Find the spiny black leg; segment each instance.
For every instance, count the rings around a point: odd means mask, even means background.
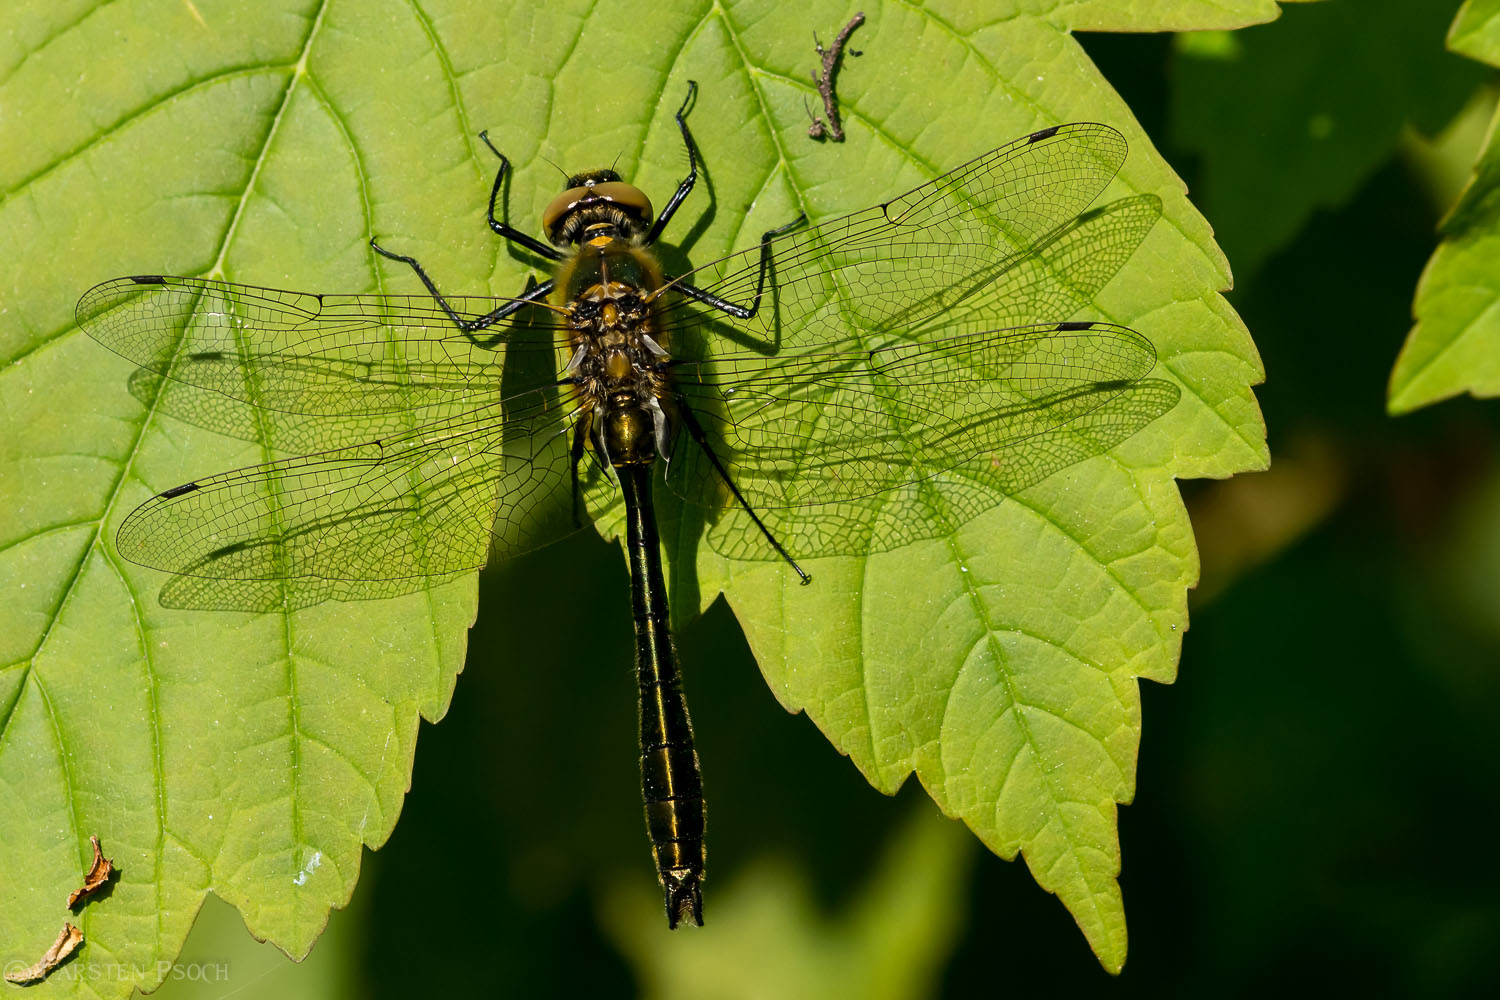
[[[463,320],[441,294],[424,269],[415,258],[394,253],[383,248],[372,237],[370,247],[384,257],[409,265],[439,305],[458,329],[466,335],[485,329],[515,312],[525,305],[544,300],[551,293],[554,283],[550,280],[532,288],[519,297],[506,302],[492,312],[472,320]],[[483,340],[470,336],[470,340],[478,346],[488,349],[493,347],[501,339],[498,334]]]
[[[489,140],[486,131],[481,131],[478,136],[500,160],[500,166],[497,171],[490,197],[487,218],[490,228],[504,239],[516,243],[549,260],[559,261],[566,255],[557,248],[545,243],[518,230],[496,217],[495,211],[505,175],[509,166],[508,160]]]
[[[687,96],[676,113],[675,118],[680,130],[688,156],[690,169],[686,178],[682,180],[671,198],[659,215],[646,235],[644,242],[647,246],[654,244],[664,228],[693,188],[697,174],[695,145],[687,125],[685,116],[696,94],[696,81],[689,81]]]
[[[704,291],[686,282],[679,281],[672,285],[673,289],[687,297],[720,311],[740,319],[748,319],[755,315],[759,306],[759,288],[758,286],[754,307],[746,307],[733,303]]]
[[[764,233],[761,240],[761,252],[756,289],[751,306],[739,305],[706,292],[687,282],[674,279],[668,282],[671,288],[690,298],[740,319],[749,319],[756,315],[761,304],[764,287],[771,261],[771,241],[803,224],[806,220],[805,214],[800,214],[792,222]]]
[[[523,305],[544,302],[551,293],[556,283],[551,279],[542,283],[537,283],[534,275],[528,275],[527,286],[521,295],[474,322],[484,324],[476,329],[481,329],[502,319],[519,310]],[[498,332],[491,337],[480,339],[469,337],[480,348],[491,349],[503,338],[503,333]]]
[[[796,562],[775,537],[743,496],[727,470],[713,449],[702,426],[685,398],[678,394],[674,396],[679,416],[690,435],[707,456],[715,470],[727,486],[738,503],[752,519],[754,523],[776,552],[799,576],[803,585],[811,584],[811,578]]]
[[[483,329],[501,320],[520,310],[525,305],[544,302],[553,290],[555,282],[551,279],[535,285],[520,296],[503,304],[495,310],[474,321],[471,330],[465,331],[467,333]],[[492,349],[503,337],[503,332],[498,332],[492,336],[481,339],[469,337],[478,347]]]

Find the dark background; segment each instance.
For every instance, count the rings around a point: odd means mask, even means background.
[[[1227,482],[1183,482],[1205,563],[1176,685],[1146,684],[1137,801],[1119,812],[1131,957],[1119,979],[1103,973],[1063,906],[1036,886],[1023,862],[1003,863],[961,832],[947,840],[957,868],[939,905],[946,918],[909,978],[912,992],[929,995],[1260,995],[1293,987],[1382,996],[1494,996],[1500,927],[1500,871],[1493,860],[1500,745],[1494,734],[1500,655],[1500,406],[1460,398],[1396,419],[1384,412],[1385,381],[1408,329],[1416,281],[1434,248],[1444,192],[1416,167],[1407,126],[1435,135],[1466,105],[1488,74],[1441,47],[1456,2],[1366,1],[1288,6],[1280,22],[1182,46],[1169,36],[1082,36],[1082,41],[1214,224],[1237,277],[1230,299],[1257,339],[1268,375],[1260,391],[1275,467]],[[367,857],[359,891],[318,949],[345,949],[343,987],[355,995],[629,995],[649,989],[700,997],[692,976],[639,965],[616,917],[634,887],[657,896],[638,802],[627,571],[617,549],[588,532],[483,575],[480,617],[449,716],[422,732],[412,791],[390,844]],[[868,969],[892,947],[864,958],[836,928],[857,922],[869,883],[914,815],[935,811],[914,781],[893,799],[875,793],[804,717],[784,713],[762,681],[732,614],[721,602],[678,634],[706,773],[711,822],[707,914],[766,858],[780,859],[804,892],[806,911],[777,925],[785,942],[852,948],[851,967]],[[652,948],[669,966],[684,933]],[[919,873],[930,857],[894,858]]]

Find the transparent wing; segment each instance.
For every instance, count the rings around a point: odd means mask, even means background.
[[[1000,497],[1011,495],[1064,469],[1110,450],[1174,407],[1181,394],[1175,383],[1148,378],[1116,392],[1105,393],[1102,404],[1055,428],[932,476],[893,488],[876,496],[807,506],[763,509],[758,515],[781,544],[796,557],[819,555],[861,555],[895,548],[951,531],[996,505]],[[710,527],[706,538],[713,549],[732,558],[770,560],[779,558],[747,517],[732,509]]]
[[[680,278],[727,302],[760,309],[755,317],[732,325],[757,331],[769,349],[781,352],[834,349],[865,333],[908,329],[980,290],[1083,212],[1102,192],[1126,158],[1126,140],[1112,127],[1094,123],[1074,123],[1036,132],[997,149],[883,204],[770,240],[767,280],[761,283],[762,249],[758,246],[702,266]],[[700,309],[687,296],[677,296],[663,308],[668,327],[682,330],[722,322],[722,317]],[[712,347],[701,337],[673,347],[680,356],[704,358]]]
[[[247,402],[138,368],[127,379],[127,390],[145,406],[189,424],[246,441],[260,443],[277,454],[292,455],[346,446],[401,432],[444,417],[445,413],[462,413],[476,405],[476,399],[461,397],[446,401],[444,405],[389,413],[361,413],[304,415],[276,411],[269,420],[266,411]],[[492,386],[492,395],[499,395],[499,385]]]
[[[1128,211],[1080,215],[1112,179],[1125,155],[1125,140],[1107,126],[1075,123],[1024,137],[887,203],[773,240],[764,284],[759,246],[699,268],[686,277],[713,296],[759,309],[749,321],[731,320],[670,292],[661,307],[682,400],[702,414],[714,452],[725,459],[745,495],[797,541],[817,535],[795,511],[818,504],[835,524],[864,517],[866,499],[988,456],[991,467],[1017,471],[1005,483],[1042,473],[1152,418],[1168,393],[1141,391],[1155,354],[1139,333],[1106,324],[1048,324],[994,330],[995,319],[1074,312],[1125,261],[1161,210],[1142,199]],[[257,439],[265,428],[213,402],[215,395],[318,419],[278,429],[273,446],[336,448],[189,483],[155,497],[127,518],[118,543],[128,558],[197,578],[224,580],[385,580],[442,575],[482,565],[491,547],[513,552],[531,543],[527,507],[567,477],[566,421],[572,406],[553,385],[501,400],[501,348],[551,353],[560,328],[555,314],[529,307],[470,337],[428,296],[313,295],[199,279],[141,276],[104,283],[79,300],[78,323],[96,339],[150,371],[212,393],[177,396],[187,420]],[[672,465],[673,488],[696,502],[722,503],[722,485],[701,455]],[[450,299],[464,318],[478,318],[508,299]],[[758,350],[715,356],[715,329]],[[1079,281],[1064,290],[1054,268],[1085,261]],[[1090,251],[1084,229],[1106,236]]]
[[[982,288],[944,312],[906,330],[905,338],[972,332],[1050,321],[1087,318],[1097,295],[1134,254],[1161,216],[1162,202],[1155,195],[1135,195],[1092,208],[1031,249]]]
[[[150,275],[119,278],[98,285],[81,297],[75,313],[80,327],[105,346],[150,371],[276,412],[349,417],[364,414],[387,414],[433,407],[452,408],[492,393],[500,378],[502,355],[494,348],[508,344],[518,327],[556,329],[554,318],[528,307],[469,337],[457,328],[431,296],[326,295],[270,289],[206,279]],[[464,319],[486,315],[508,299],[454,297],[449,300]]]
[[[442,575],[483,566],[492,547],[512,551],[531,543],[530,507],[567,479],[568,457],[565,432],[572,401],[562,402],[550,386],[378,440],[232,471],[178,486],[149,499],[125,519],[116,538],[119,552],[134,562],[183,575],[226,580],[385,580]]]
[[[1135,331],[1111,324],[1082,322],[985,331],[867,350],[766,357],[746,353],[675,367],[676,389],[695,412],[708,415],[710,440],[752,507],[771,509],[836,503],[861,499],[928,478],[979,458],[998,464],[1022,442],[1072,423],[1130,388],[1149,373],[1157,360],[1151,343]],[[708,462],[689,461],[671,482],[686,499],[723,505],[727,501]]]
[[[1011,143],[881,206],[772,240],[766,279],[756,318],[730,321],[683,296],[667,312],[679,320],[674,377],[687,405],[703,415],[710,446],[725,463],[742,494],[793,551],[810,554],[894,546],[941,530],[932,502],[960,521],[1016,490],[1115,445],[1175,405],[1179,391],[1169,382],[1144,381],[1157,360],[1151,343],[1137,332],[1113,324],[1058,322],[1078,313],[1129,259],[1161,214],[1160,200],[1145,194],[1085,212],[1117,171],[1127,151],[1122,136],[1106,126],[1085,123],[1044,130]],[[700,268],[688,278],[714,297],[755,305],[761,254],[756,248]],[[683,448],[667,481],[693,503],[734,506],[710,462]],[[716,549],[731,555],[767,555],[769,549],[754,531],[736,537],[720,524],[709,536]],[[730,335],[754,352],[713,355],[726,341],[705,335],[711,326],[749,328],[757,340]],[[944,488],[923,501],[891,492],[940,479]]]

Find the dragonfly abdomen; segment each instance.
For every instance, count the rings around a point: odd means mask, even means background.
[[[617,466],[627,512],[627,540],[630,564],[639,692],[640,760],[645,817],[664,893],[669,927],[688,916],[702,925],[701,883],[705,862],[704,838],[705,822],[700,768],[675,653],[669,631],[669,615],[651,492],[651,463]]]

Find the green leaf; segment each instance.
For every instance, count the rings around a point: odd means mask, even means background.
[[[1466,187],[1442,224],[1443,239],[1424,270],[1417,288],[1413,310],[1416,321],[1395,363],[1388,390],[1388,409],[1397,415],[1464,392],[1480,397],[1500,396],[1500,277],[1494,264],[1500,251],[1500,130],[1496,129],[1497,112]],[[1449,46],[1492,64],[1500,66],[1500,4],[1489,0],[1470,0],[1459,13],[1449,34]]]
[[[1129,136],[1131,157],[1101,203],[1139,194],[1159,197],[1163,214],[1129,264],[1076,315],[1134,326],[1150,339],[1183,401],[1136,436],[926,540],[895,551],[816,560],[810,589],[772,562],[728,560],[686,532],[672,538],[679,612],[725,588],[781,703],[805,711],[881,790],[894,790],[913,770],[939,803],[1006,858],[1023,850],[1040,883],[1069,906],[1107,969],[1126,956],[1114,807],[1131,799],[1140,719],[1136,678],[1172,679],[1197,560],[1173,476],[1223,476],[1266,463],[1263,429],[1249,386],[1261,376],[1249,335],[1218,294],[1229,274],[1205,224],[1069,30],[1234,25],[1272,13],[1269,3],[1079,4],[1063,9],[872,6],[838,81],[847,142],[818,145],[806,137],[813,30],[828,38],[849,13],[836,5],[642,4],[638,10],[460,0],[422,4],[139,0],[102,6],[24,3],[9,10],[11,47],[0,53],[0,248],[9,264],[0,293],[0,500],[6,507],[0,577],[13,583],[0,617],[0,781],[10,797],[0,833],[0,949],[31,962],[54,936],[97,833],[122,871],[113,893],[82,911],[86,958],[126,971],[109,980],[57,976],[44,990],[119,994],[156,985],[208,890],[237,906],[253,932],[300,956],[353,889],[362,851],[389,836],[407,786],[418,720],[445,712],[475,608],[472,577],[377,601],[339,603],[285,590],[277,613],[166,610],[156,600],[168,577],[122,561],[111,541],[124,515],[151,494],[196,476],[264,460],[297,441],[295,424],[233,438],[258,415],[210,411],[176,385],[156,386],[74,328],[72,304],[90,284],[119,274],[180,273],[297,289],[420,293],[409,272],[371,254],[368,237],[420,258],[445,290],[514,295],[531,268],[482,224],[494,160],[475,135],[483,127],[517,167],[508,191],[512,218],[527,228],[558,189],[552,167],[610,163],[660,200],[683,169],[672,113],[691,78],[701,85],[693,123],[706,174],[675,229],[695,264],[739,247],[802,210],[814,219],[876,203],[1029,130],[1076,119],[1112,122]]]
[[[1456,1],[1365,0],[1359,3],[1323,3],[1291,10],[1277,23],[1205,43],[1199,36],[1181,36],[1174,71],[1172,129],[1178,143],[1203,159],[1203,184],[1198,196],[1240,278],[1254,272],[1267,257],[1291,239],[1316,210],[1343,206],[1395,149],[1408,122],[1429,133],[1445,125],[1481,77],[1476,68],[1446,54],[1438,43]]]
[[[384,843],[402,806],[420,717],[440,718],[451,694],[476,604],[472,579],[369,605],[330,603],[277,615],[183,613],[157,605],[162,576],[123,562],[109,541],[122,517],[150,494],[204,472],[265,460],[263,447],[190,428],[128,394],[131,366],[74,330],[72,304],[84,287],[114,274],[154,270],[252,275],[274,283],[317,279],[343,287],[371,287],[366,215],[379,190],[324,99],[340,89],[346,106],[360,93],[360,59],[400,55],[317,45],[339,31],[397,41],[379,25],[294,6],[119,4],[86,11],[40,2],[10,11],[12,37],[28,43],[6,56],[0,247],[8,256],[0,404],[6,423],[0,454],[0,494],[7,508],[0,572],[12,596],[0,613],[0,779],[10,798],[0,829],[0,945],[7,959],[39,955],[38,941],[55,933],[95,833],[122,871],[112,895],[81,912],[86,954],[48,989],[123,993],[157,985],[161,962],[175,955],[209,889],[239,908],[253,932],[300,956],[354,889],[363,849]],[[405,142],[383,148],[420,184],[433,164]],[[416,94],[373,110],[397,121],[428,117]],[[303,65],[316,68],[321,89],[308,87]]]
[[[1500,3],[1495,0],[1466,0],[1453,21],[1448,37],[1448,46],[1451,50],[1496,67],[1500,67]]]

